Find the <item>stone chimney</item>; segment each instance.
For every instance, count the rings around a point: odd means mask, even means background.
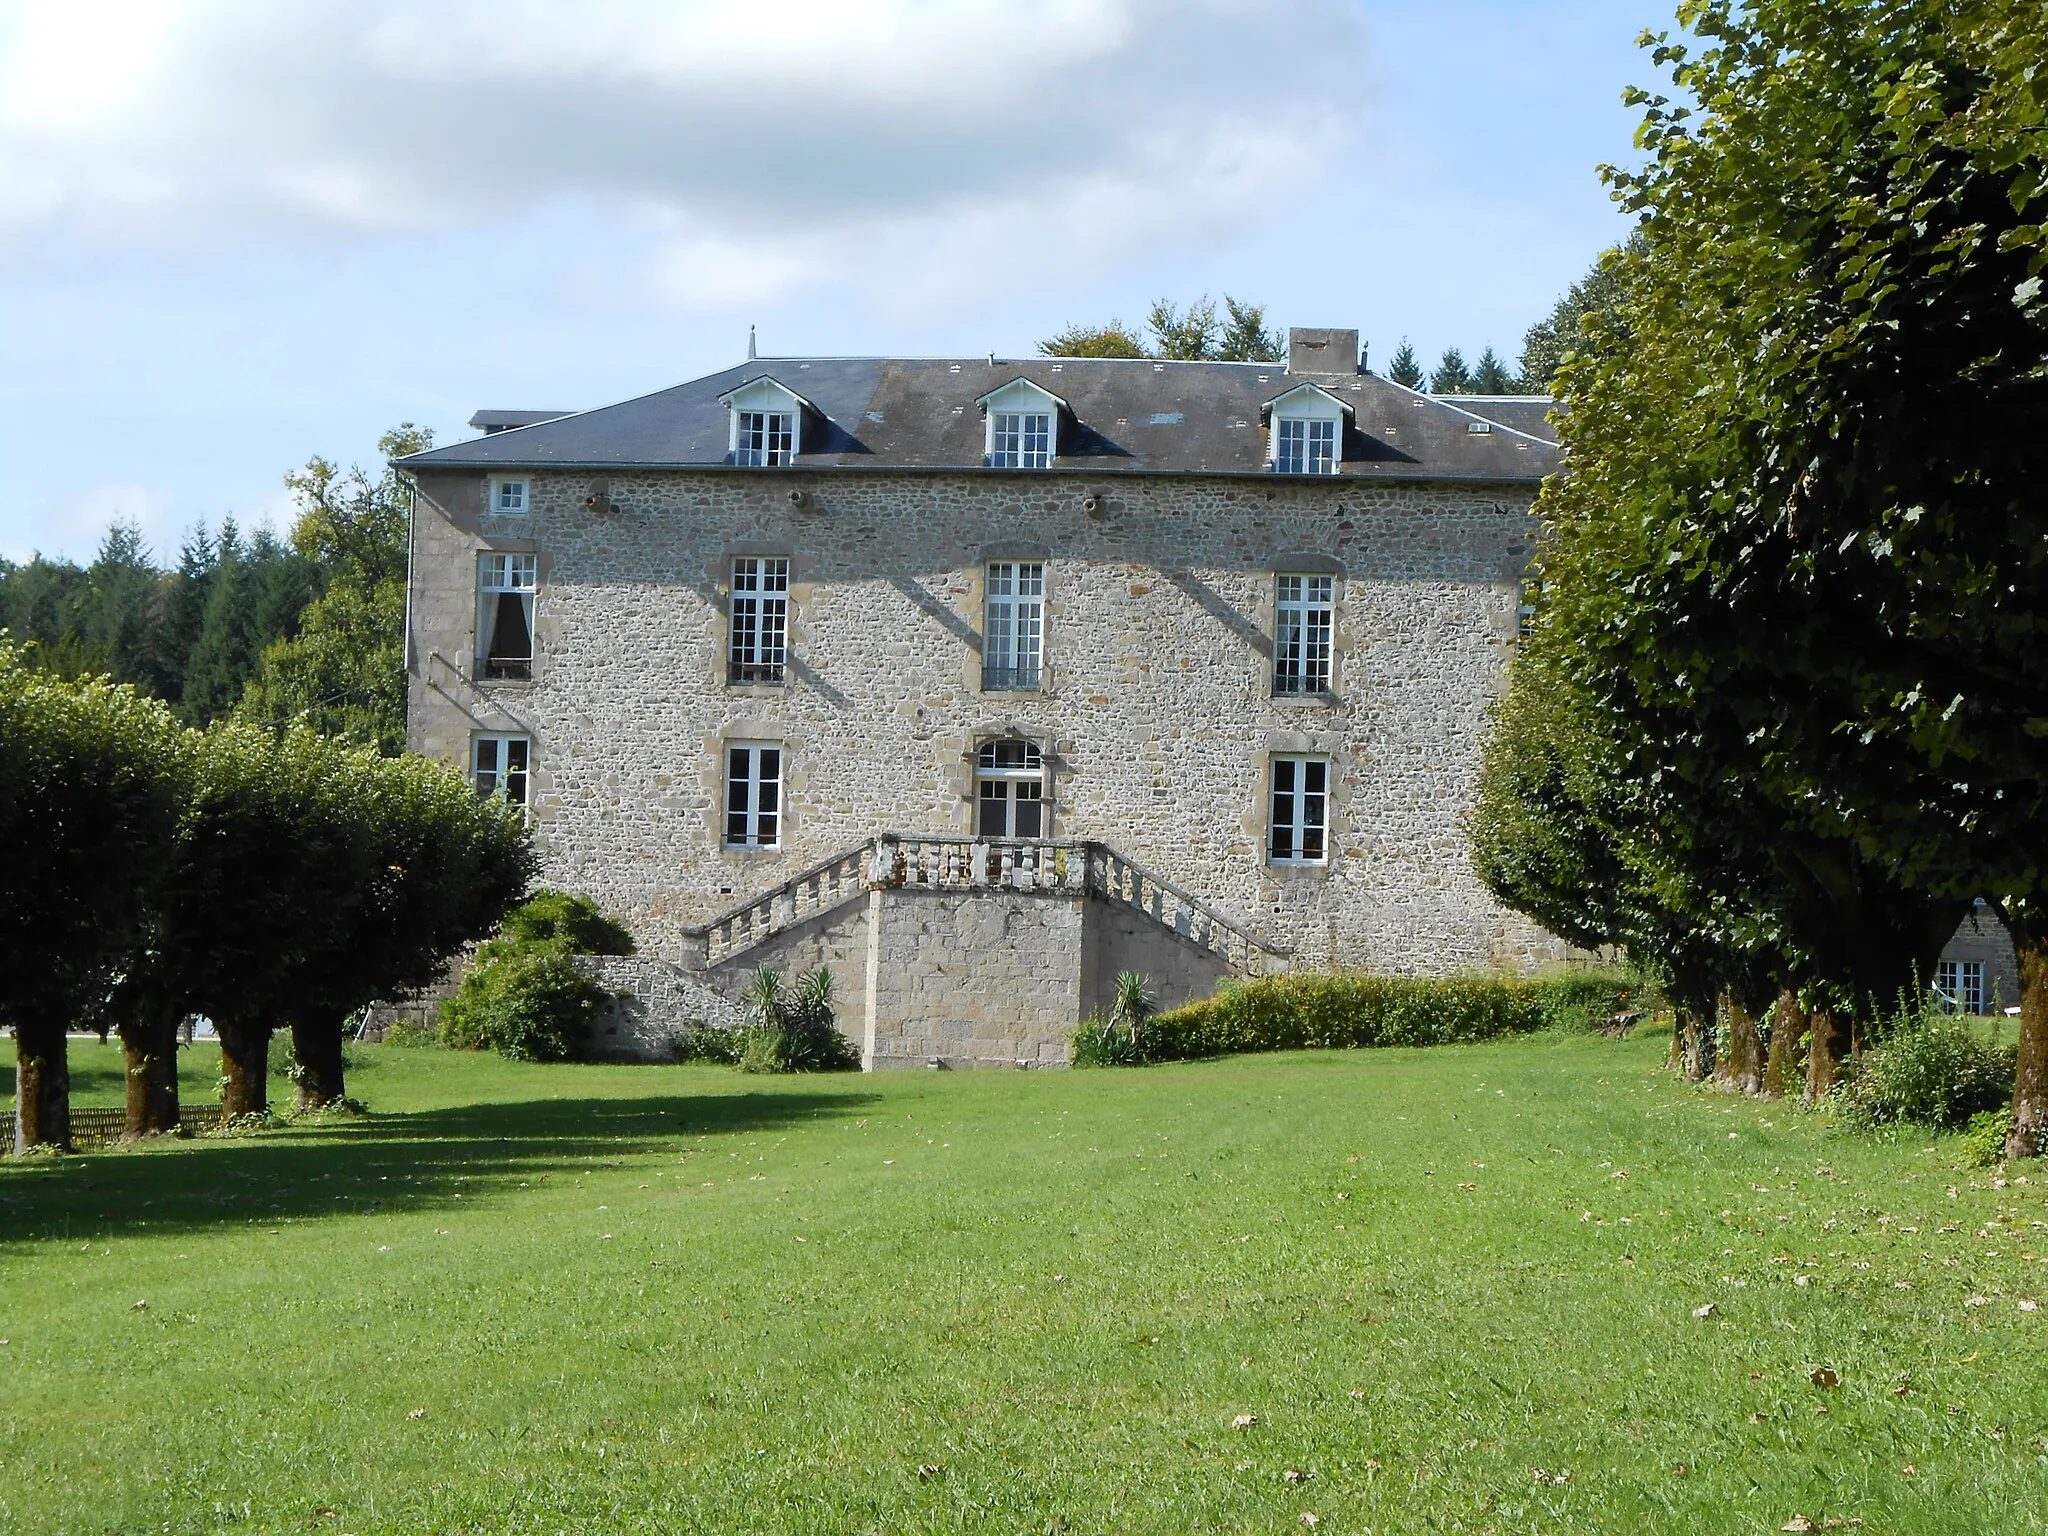
[[[1356,329],[1290,328],[1288,334],[1288,354],[1287,371],[1291,374],[1356,374],[1358,370],[1360,332]]]

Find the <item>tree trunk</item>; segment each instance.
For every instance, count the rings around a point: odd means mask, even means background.
[[[1791,1083],[1797,1083],[1802,1068],[1801,1041],[1807,1029],[1807,1017],[1794,990],[1787,988],[1782,990],[1775,1006],[1769,1052],[1764,1075],[1764,1093],[1770,1097],[1781,1097]]]
[[[1806,1094],[1808,1100],[1817,1103],[1828,1095],[1835,1080],[1839,1055],[1839,1036],[1832,1009],[1820,1008],[1809,1015],[1810,1040],[1807,1059]]]
[[[295,1106],[301,1110],[339,1103],[345,1098],[342,1027],[340,1021],[295,1021],[292,1026],[295,1063]]]
[[[1715,1059],[1714,1035],[1711,1026],[1703,1021],[1699,1011],[1681,1006],[1676,1012],[1682,1043],[1682,1071],[1684,1076],[1695,1081],[1705,1080],[1713,1072]]]
[[[1752,1094],[1761,1093],[1763,1072],[1763,1047],[1756,1019],[1743,1005],[1734,992],[1724,994],[1722,1005],[1729,1022],[1727,1060],[1720,1074],[1723,1081],[1742,1092]]]
[[[2013,1123],[2006,1142],[2005,1155],[2008,1159],[2032,1158],[2041,1150],[2043,1129],[2048,1126],[2048,930],[2024,932],[2015,927],[2013,934],[2018,955],[2021,1016],[2020,1037],[2015,1091],[2012,1109]]]
[[[68,1047],[63,1023],[16,1027],[17,1074],[15,1151],[19,1152],[35,1146],[70,1150]]]
[[[217,1019],[224,1084],[222,1092],[222,1111],[224,1122],[267,1113],[267,1063],[269,1041],[272,1031],[268,1025],[253,1026],[230,1023]]]
[[[124,1135],[131,1138],[176,1131],[180,1118],[177,1066],[178,1032],[183,1012],[173,1004],[145,1005],[140,1018],[124,1022],[120,1029],[126,1066]]]

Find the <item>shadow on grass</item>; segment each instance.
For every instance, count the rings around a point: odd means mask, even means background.
[[[877,1099],[875,1093],[806,1094],[756,1092],[640,1099],[582,1098],[482,1104],[294,1126],[238,1138],[204,1138],[131,1152],[0,1164],[0,1247],[14,1242],[173,1233],[325,1217],[456,1208],[520,1180],[671,1147],[683,1139],[766,1130],[859,1112]]]

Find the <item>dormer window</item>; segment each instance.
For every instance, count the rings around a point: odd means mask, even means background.
[[[795,457],[795,413],[754,411],[737,413],[735,463],[752,466],[788,465]]]
[[[1051,426],[1052,416],[1048,413],[993,413],[991,420],[989,463],[993,468],[1044,468],[1050,465],[1052,435]]]
[[[1029,380],[1020,377],[975,401],[986,419],[985,465],[1001,469],[1043,469],[1051,467],[1059,451],[1059,436],[1062,414],[1071,415],[1062,399]]]
[[[1315,384],[1299,385],[1261,407],[1270,420],[1270,461],[1275,473],[1297,475],[1328,475],[1337,473],[1341,465],[1345,422],[1354,413],[1351,405]]]
[[[1333,474],[1336,464],[1336,422],[1329,420],[1308,420],[1297,418],[1282,418],[1276,423],[1274,468],[1276,472],[1292,474]]]
[[[773,378],[762,376],[742,385],[720,398],[731,414],[730,461],[737,466],[774,467],[793,464],[802,449],[807,417],[819,423],[825,418],[808,401]]]

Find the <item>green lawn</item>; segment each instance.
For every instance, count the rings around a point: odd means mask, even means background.
[[[2017,1304],[2048,1295],[2046,1175],[2002,1189],[1956,1167],[1948,1144],[1846,1142],[1798,1110],[1686,1087],[1662,1072],[1663,1041],[1532,1038],[1492,1046],[1251,1058],[1124,1072],[749,1079],[718,1068],[532,1067],[435,1051],[363,1050],[350,1086],[373,1110],[362,1122],[0,1168],[0,1531],[12,1532],[1120,1532],[1204,1530],[1362,1532],[1775,1532],[1791,1518],[1862,1520],[1865,1532],[2028,1532],[2048,1522],[2048,1315]]]

